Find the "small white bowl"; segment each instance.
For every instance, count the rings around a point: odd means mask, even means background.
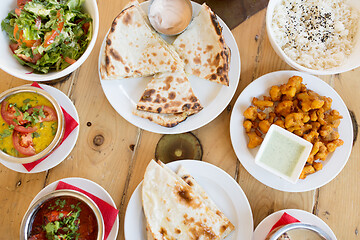
[[[266,18],[266,24],[267,34],[270,42],[273,48],[277,55],[289,65],[295,69],[300,71],[309,73],[315,75],[329,75],[341,73],[349,71],[356,68],[360,66],[360,17],[359,22],[358,32],[355,37],[355,44],[354,48],[351,53],[340,66],[324,70],[318,70],[307,68],[297,63],[285,54],[281,47],[277,44],[273,35],[272,28],[272,22],[273,14],[275,7],[283,0],[270,0],[267,7]],[[348,4],[356,9],[360,10],[360,0],[348,0]]]
[[[99,15],[96,0],[85,0],[84,7],[85,11],[89,13],[92,18],[93,22],[92,27],[93,35],[91,40],[86,50],[83,54],[75,63],[60,71],[50,71],[49,73],[43,74],[31,73],[33,70],[29,67],[21,65],[13,56],[13,54],[9,47],[10,40],[6,32],[1,30],[0,37],[0,68],[4,71],[18,78],[31,81],[48,81],[60,78],[65,76],[71,73],[82,65],[83,62],[87,59],[91,52],[95,44],[98,33],[99,25]],[[16,0],[1,0],[0,17],[1,22],[8,14],[8,13],[16,8]]]
[[[313,146],[311,143],[300,137],[274,124],[272,124],[263,141],[257,154],[255,159],[255,163],[270,172],[292,183],[296,183],[309,156]],[[293,158],[296,163],[289,177],[288,175],[287,175],[278,168],[269,165],[261,161],[262,157],[265,156],[267,148],[273,143],[276,148],[275,138],[274,140],[276,134],[282,137],[289,145],[293,144],[297,144],[299,146],[304,148],[297,158]],[[275,161],[276,158],[282,155],[287,154],[289,149],[284,149],[278,148],[271,157]],[[283,166],[287,164],[287,162],[279,162],[278,166],[281,165]],[[281,144],[285,144],[284,142]]]

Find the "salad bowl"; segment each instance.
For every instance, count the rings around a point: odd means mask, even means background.
[[[2,56],[0,60],[0,68],[4,71],[13,76],[22,79],[32,81],[49,81],[61,78],[71,73],[78,68],[83,64],[90,54],[95,44],[98,32],[99,26],[99,15],[96,0],[83,0],[83,6],[84,12],[89,14],[92,19],[92,23],[90,29],[92,36],[90,41],[86,49],[82,55],[77,60],[72,62],[69,66],[63,69],[58,71],[52,70],[46,73],[40,73],[36,72],[31,68],[27,66],[22,65],[14,56],[13,52],[9,46],[11,42],[7,33],[3,26],[0,35],[0,55]],[[16,0],[1,0],[2,6],[0,9],[0,21],[3,21],[8,15],[12,11],[17,8],[18,8]],[[73,0],[69,0],[70,3]]]

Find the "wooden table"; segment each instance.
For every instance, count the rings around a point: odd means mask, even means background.
[[[0,164],[0,239],[7,240],[18,239],[21,220],[33,197],[43,188],[54,181],[68,177],[83,177],[96,182],[105,188],[113,198],[120,212],[120,225],[118,239],[124,239],[123,222],[127,204],[135,188],[142,179],[146,166],[154,155],[156,145],[161,135],[148,132],[135,127],[122,118],[111,106],[103,93],[98,76],[97,67],[100,45],[113,19],[129,0],[98,0],[101,23],[97,42],[89,58],[80,68],[63,81],[50,84],[68,95],[75,105],[80,116],[80,133],[75,147],[69,156],[58,166],[45,172],[34,174],[25,174],[13,172]],[[231,108],[241,91],[253,80],[267,73],[291,68],[277,56],[270,45],[265,28],[265,10],[262,10],[232,30],[238,45],[242,61],[241,77],[237,91],[230,105],[217,118],[207,125],[193,132],[200,140],[204,151],[203,160],[220,167],[230,174],[240,185],[246,194],[252,209],[255,227],[267,216],[275,211],[288,208],[297,208],[311,212],[323,219],[333,230],[338,239],[360,239],[358,231],[360,226],[360,154],[359,145],[355,140],[353,150],[347,165],[335,179],[322,188],[302,193],[288,193],[275,190],[262,184],[252,177],[240,164],[232,148],[229,131]],[[360,74],[360,68],[346,73],[321,78],[335,88],[345,102],[354,117],[360,115],[360,82],[357,78]],[[0,71],[0,92],[28,83]]]

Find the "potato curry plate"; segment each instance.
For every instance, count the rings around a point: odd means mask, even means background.
[[[158,125],[146,119],[141,118],[132,114],[151,77],[119,79],[120,80],[103,80],[99,71],[100,82],[104,92],[108,100],[114,109],[124,118],[133,125],[148,131],[163,134],[176,134],[191,131],[199,128],[207,124],[219,115],[225,108],[231,100],[237,88],[240,76],[240,56],[236,42],[230,30],[222,20],[218,16],[218,21],[223,30],[223,35],[226,43],[231,51],[231,59],[229,73],[229,87],[192,76],[187,76],[195,94],[199,99],[204,109],[198,113],[189,117],[183,122],[172,128],[169,128]],[[196,16],[200,9],[201,5],[196,3],[192,2],[193,10],[193,16]],[[100,67],[101,57],[104,51],[106,36],[100,49],[99,65]],[[147,13],[150,0],[139,5]],[[165,40],[171,43],[175,39],[167,37]]]
[[[232,144],[237,157],[246,170],[255,178],[262,183],[275,189],[288,192],[301,192],[313,190],[322,186],[328,183],[338,175],[345,165],[351,152],[353,141],[353,130],[352,123],[349,112],[344,102],[334,89],[325,82],[319,78],[314,76],[296,71],[279,71],[267,74],[255,80],[245,88],[238,98],[233,108],[230,124],[230,132]],[[312,90],[320,95],[332,98],[332,108],[338,111],[343,118],[338,129],[341,138],[345,143],[336,149],[335,152],[329,154],[329,155],[323,163],[323,169],[308,176],[304,180],[299,179],[296,184],[292,184],[281,178],[267,171],[261,167],[255,164],[255,157],[259,147],[252,149],[247,148],[248,138],[244,129],[243,124],[244,119],[243,114],[246,109],[250,106],[253,97],[259,97],[264,95],[269,96],[269,89],[274,85],[280,85],[286,83],[290,77],[295,75],[303,77],[303,82],[309,90]]]

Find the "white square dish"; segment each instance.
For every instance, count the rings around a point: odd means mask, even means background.
[[[270,128],[265,137],[255,158],[255,163],[270,172],[292,183],[296,183],[309,156],[313,146],[313,144],[298,136],[274,124]]]

